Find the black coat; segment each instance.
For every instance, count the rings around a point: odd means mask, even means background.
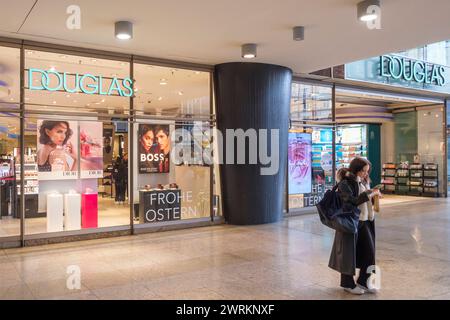
[[[356,267],[356,250],[357,234],[353,234],[336,231],[332,250],[329,262],[329,267],[341,273],[354,276]],[[351,173],[347,173],[346,177],[337,185],[343,202],[343,211],[351,213],[357,211],[357,207],[363,203],[369,201],[369,193],[365,192],[359,195],[359,187],[355,176]]]

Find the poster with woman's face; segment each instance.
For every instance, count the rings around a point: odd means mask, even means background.
[[[79,121],[80,151],[80,178],[103,178],[103,125],[101,122],[85,121]]]
[[[170,136],[169,125],[139,124],[138,141],[139,148],[138,149],[139,173],[168,173],[170,168]]]
[[[37,120],[37,153],[38,175],[38,180],[78,179],[78,125],[77,121],[43,120]]]

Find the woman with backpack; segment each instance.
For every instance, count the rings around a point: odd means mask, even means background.
[[[340,285],[347,292],[360,295],[366,292],[375,293],[375,289],[368,288],[367,281],[370,275],[367,272],[367,268],[375,265],[375,237],[374,214],[371,198],[376,195],[380,196],[380,191],[376,189],[371,190],[369,184],[369,177],[371,164],[368,160],[358,157],[352,160],[348,169],[344,167],[337,172],[338,192],[342,200],[343,206],[343,212],[355,214],[359,217],[358,230],[355,234],[336,231],[332,250],[329,263],[329,267],[341,273],[341,281]],[[360,274],[355,284],[354,277],[356,268],[360,268]]]

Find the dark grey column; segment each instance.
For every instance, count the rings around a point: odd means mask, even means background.
[[[214,82],[216,105],[217,127],[224,135],[224,150],[223,159],[226,159],[226,148],[227,142],[226,129],[268,129],[269,156],[272,152],[270,135],[271,129],[279,129],[279,167],[277,173],[273,175],[261,175],[260,169],[267,166],[262,165],[259,160],[257,164],[249,164],[248,158],[249,145],[247,140],[245,145],[246,157],[246,164],[236,164],[236,146],[234,164],[220,164],[221,182],[224,214],[227,223],[243,225],[269,223],[279,221],[282,217],[283,207],[283,192],[286,181],[287,147],[292,74],[291,70],[282,66],[254,63],[226,63],[215,66]]]

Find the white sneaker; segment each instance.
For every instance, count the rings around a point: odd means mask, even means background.
[[[350,288],[344,288],[344,292],[345,291],[352,294],[357,295],[363,295],[365,292],[366,291],[358,286],[356,286],[356,287],[352,289]]]
[[[375,294],[379,292],[379,290],[375,288],[372,288],[370,289],[359,284],[357,284],[357,287],[361,288],[363,290],[368,293]]]

